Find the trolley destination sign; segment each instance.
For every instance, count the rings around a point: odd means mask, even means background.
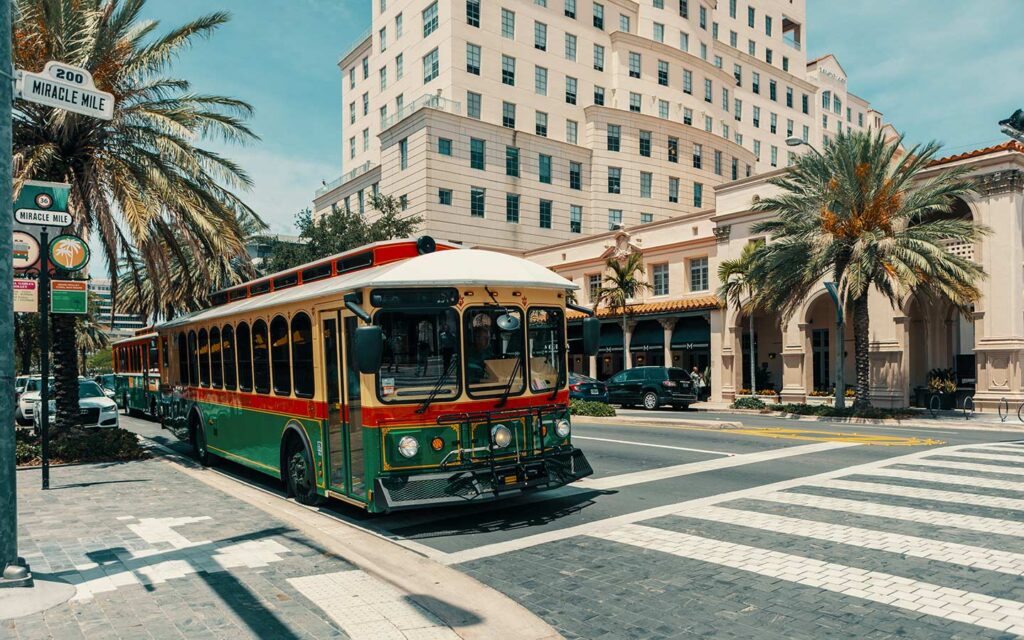
[[[16,96],[25,100],[104,120],[112,120],[115,102],[113,95],[96,89],[91,74],[84,69],[67,65],[54,61],[49,61],[41,74],[18,69],[17,73]]]

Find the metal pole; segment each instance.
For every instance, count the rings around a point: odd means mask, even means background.
[[[840,409],[845,408],[845,373],[844,369],[845,353],[845,339],[844,330],[845,324],[840,318],[836,324],[838,351],[836,361],[836,387],[835,408]]]
[[[12,142],[12,115],[13,89],[12,82],[4,80],[0,82],[0,200],[8,204],[7,213],[0,215],[0,286],[0,342],[5,348],[0,349],[0,415],[10,419],[15,414],[14,399],[14,350],[6,347],[14,343],[13,287],[13,265],[10,257],[13,253]],[[0,522],[0,586],[32,586],[32,578],[27,565],[17,555],[17,508],[15,430],[9,423],[0,430]],[[0,70],[12,70],[10,12],[11,2],[0,2]]]
[[[42,468],[42,490],[48,490],[50,485],[49,470],[49,324],[50,283],[49,266],[49,248],[48,227],[43,226],[40,235],[41,255],[40,259],[39,292],[40,334],[39,340],[40,354],[41,389],[40,396],[40,429]]]

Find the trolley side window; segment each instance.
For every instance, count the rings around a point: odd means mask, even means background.
[[[292,366],[293,370],[294,392],[297,397],[310,398],[314,396],[315,388],[313,366],[313,356],[312,327],[310,317],[304,313],[298,313],[291,319]]]
[[[198,337],[198,345],[199,367],[200,383],[202,387],[210,387],[210,364],[208,336],[206,329],[199,330]]]
[[[565,352],[564,319],[561,309],[553,307],[530,308],[528,315],[529,369],[531,391],[536,392],[550,391],[561,388],[565,381]]]
[[[159,368],[159,353],[158,349],[157,338],[154,338],[149,341],[148,356],[147,364],[146,368],[151,369]]]
[[[224,367],[224,388],[230,390],[236,389],[236,367],[234,341],[234,332],[232,327],[229,323],[222,328],[222,351]]]
[[[179,367],[178,380],[180,385],[184,386],[188,384],[188,355],[187,338],[185,333],[181,332],[177,336],[178,366]]]
[[[191,386],[199,386],[199,372],[197,346],[197,337],[195,331],[190,331],[188,337],[189,345],[189,359],[190,363],[189,370],[189,381]]]
[[[238,380],[239,390],[245,392],[251,392],[253,388],[253,366],[251,345],[252,345],[249,325],[245,322],[240,322],[237,327],[237,332],[236,336],[237,340]]]
[[[276,316],[272,321],[270,327],[271,367],[272,372],[273,388],[275,395],[288,396],[291,392],[291,381],[289,348],[288,323],[284,317]]]
[[[253,325],[252,334],[254,383],[255,391],[261,394],[270,394],[270,356],[266,321],[258,320]]]
[[[211,368],[211,387],[221,389],[223,385],[223,373],[221,347],[220,330],[216,326],[210,329],[210,346]]]

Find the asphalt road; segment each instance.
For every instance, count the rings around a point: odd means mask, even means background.
[[[652,426],[574,421],[574,442],[589,458],[595,474],[570,486],[504,501],[372,516],[335,500],[320,508],[323,514],[367,529],[443,563],[453,565],[526,604],[570,638],[679,637],[679,631],[710,637],[1002,637],[999,632],[1024,635],[1024,448],[1024,432],[796,421],[761,416],[663,411],[655,417],[742,422],[741,428],[690,425],[678,420]],[[123,425],[187,455],[189,449],[153,423],[128,418]],[[278,482],[226,462],[215,471],[281,495]],[[869,594],[864,575],[893,576],[910,582],[907,593]],[[971,554],[997,554],[1003,567],[993,571],[960,567]],[[993,597],[1010,602],[989,620],[977,617]],[[968,601],[943,601],[947,589],[968,593]],[[934,597],[927,606],[916,597]]]

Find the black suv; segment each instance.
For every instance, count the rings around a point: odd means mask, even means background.
[[[608,402],[626,407],[639,404],[650,411],[668,403],[678,409],[686,408],[691,403],[698,402],[689,373],[683,369],[675,368],[647,366],[633,368],[618,372],[606,381],[609,397]]]

